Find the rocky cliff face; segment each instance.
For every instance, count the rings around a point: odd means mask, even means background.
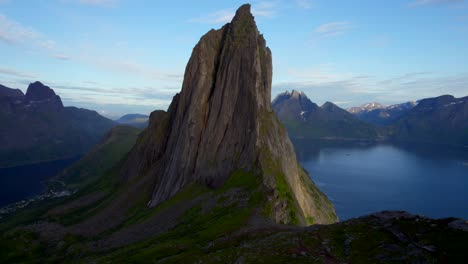
[[[140,174],[150,174],[154,179],[154,190],[148,205],[155,206],[176,194],[183,187],[195,182],[214,188],[219,187],[236,171],[253,172],[254,177],[262,177],[267,206],[272,210],[267,214],[277,222],[290,223],[330,223],[337,220],[333,207],[326,197],[319,191],[297,162],[294,150],[286,132],[279,122],[271,107],[272,56],[263,36],[259,33],[250,10],[250,4],[240,7],[232,21],[220,29],[209,31],[196,45],[186,68],[182,91],[174,97],[167,113],[160,111],[152,113],[149,126],[133,150],[123,169],[123,176],[128,179]]]

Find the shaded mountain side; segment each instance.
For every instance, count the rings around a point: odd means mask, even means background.
[[[0,134],[0,167],[20,165],[48,160],[60,159],[80,155],[90,150],[115,123],[93,111],[71,107],[64,107],[60,98],[53,90],[38,81],[29,85],[26,95],[23,95],[20,91],[3,87],[0,93]]]
[[[24,96],[23,92],[19,89],[14,89],[4,86],[0,84],[0,98],[5,97],[18,97],[16,98],[22,97]]]
[[[272,101],[273,108],[278,117],[288,130],[288,133],[295,138],[334,139],[358,139],[375,140],[385,138],[387,133],[385,129],[382,129],[366,123],[355,118],[352,114],[328,101],[320,107],[314,103],[304,94],[293,90],[292,92],[286,92],[279,95]]]
[[[329,102],[320,107],[310,101],[304,93],[295,91],[280,94],[273,101],[273,108],[291,136],[295,138],[318,139],[370,140],[381,140],[397,142],[413,142],[441,144],[460,146],[468,146],[468,97],[458,98],[448,95],[388,106],[384,106],[377,103],[371,103],[358,107],[345,110]]]
[[[446,95],[438,97],[419,100],[417,105],[410,110],[395,123],[394,128],[394,139],[402,141],[429,142],[462,146],[468,146],[468,97],[456,98],[450,95]]]
[[[359,119],[365,122],[376,125],[382,126],[386,126],[394,124],[398,120],[414,107],[417,105],[417,102],[407,102],[405,103],[392,105],[388,106],[384,106],[379,104],[373,103],[364,105],[360,107],[353,107],[348,109],[349,112],[353,114]],[[375,105],[375,108],[364,108],[369,105]]]
[[[149,116],[140,114],[129,114],[125,115],[116,120],[115,121],[120,124],[129,125],[138,128],[145,128],[148,126],[149,120]]]
[[[168,263],[236,263],[240,259],[245,263],[267,262],[272,263],[350,263],[411,262],[415,260],[425,263],[433,262],[462,263],[468,256],[464,247],[468,239],[468,223],[464,220],[451,218],[435,220],[400,212],[383,212],[330,225],[315,225],[308,227],[299,227],[267,224],[246,227],[247,216],[258,201],[253,187],[256,183],[239,181],[237,176],[229,179],[227,186],[218,192],[199,186],[193,186],[177,194],[147,214],[135,214],[119,227],[103,235],[90,238],[70,233],[59,225],[43,222],[52,219],[63,221],[77,221],[72,218],[77,213],[80,217],[87,214],[78,208],[74,208],[66,215],[35,218],[34,224],[24,227],[5,230],[0,221],[0,262],[5,263],[28,262],[67,262],[71,261],[105,263],[145,263],[149,262]],[[239,194],[252,194],[248,200],[237,200]]]
[[[100,178],[121,160],[124,158],[134,145],[141,130],[130,126],[119,125],[111,129],[97,145],[81,159],[71,166],[67,168],[54,178],[53,182],[59,182],[63,184],[65,188],[75,190],[80,189]]]
[[[186,68],[185,77],[181,93],[175,96],[166,114],[158,113],[163,121],[155,125],[150,117],[150,125],[132,152],[123,170],[123,177],[130,180],[141,175],[149,175],[154,182],[154,188],[152,196],[148,203],[152,207],[171,197],[186,186],[195,182],[211,188],[218,188],[235,172],[244,171],[262,179],[273,219],[277,222],[305,224],[310,219],[320,223],[333,222],[336,218],[331,204],[310,180],[297,162],[293,148],[286,132],[280,124],[271,108],[270,102],[272,69],[271,53],[263,37],[258,31],[249,6],[245,5],[238,10],[231,23],[227,24],[220,30],[212,30],[202,37],[195,47]]]

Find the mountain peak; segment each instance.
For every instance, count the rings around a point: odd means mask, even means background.
[[[337,107],[337,105],[331,102],[328,101],[326,102],[322,105],[322,108],[326,108]]]
[[[26,93],[26,97],[28,101],[33,101],[31,100],[38,101],[52,98],[57,95],[55,94],[54,90],[38,81],[34,82],[29,85]]]
[[[240,7],[232,21],[218,30],[212,30],[203,36],[194,49],[186,68],[181,92],[174,97],[167,112],[151,113],[149,126],[130,155],[122,171],[123,178],[139,177],[139,175],[149,175],[154,183],[153,191],[147,206],[153,207],[168,199],[190,184],[196,183],[212,188],[220,188],[233,174],[241,172],[246,177],[256,177],[262,183],[265,197],[272,209],[270,217],[277,222],[304,224],[311,219],[317,223],[329,223],[337,220],[333,207],[326,197],[320,192],[300,166],[297,161],[292,144],[272,109],[271,102],[272,61],[271,52],[262,36],[258,32],[254,19],[250,12],[250,5],[245,5]],[[288,198],[281,197],[278,190],[282,183],[289,191]]]
[[[60,108],[64,106],[63,105],[59,96],[55,94],[54,90],[38,81],[35,82],[30,84],[28,87],[25,97],[25,101],[28,102],[32,103],[30,102],[39,103],[37,102],[45,103],[56,106]]]
[[[244,4],[238,8],[234,17],[232,21],[232,23],[235,23],[241,21],[250,21],[254,22],[254,18],[251,12],[251,5],[249,4]]]

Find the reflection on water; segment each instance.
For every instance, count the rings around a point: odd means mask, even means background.
[[[312,178],[333,202],[339,216],[343,220],[382,210],[403,210],[436,218],[453,216],[468,219],[468,166],[464,165],[468,162],[468,149],[459,149],[427,145],[413,145],[378,144],[366,142],[348,142],[301,140],[293,140],[298,158],[302,164],[310,173]]]

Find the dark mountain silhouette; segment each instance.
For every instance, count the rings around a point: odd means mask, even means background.
[[[394,125],[394,137],[399,140],[404,141],[429,142],[438,143],[444,143],[456,145],[468,146],[468,97],[456,98],[450,95],[444,95],[438,97],[419,100],[417,105],[409,110],[396,121]]]
[[[320,107],[311,101],[304,93],[293,90],[292,92],[286,92],[279,95],[273,100],[272,106],[278,117],[288,130],[289,134],[293,137],[299,138],[334,139],[378,139],[384,135],[383,130],[359,120],[347,111],[328,101]]]
[[[60,98],[53,90],[39,82],[30,84],[25,95],[19,90],[11,89],[4,86],[0,87],[0,130],[0,166],[10,166],[64,158],[81,155],[90,150],[115,123],[93,111],[71,107],[64,107]]]
[[[354,111],[354,115],[359,119],[368,123],[379,126],[388,131],[388,139],[396,141],[433,143],[440,144],[447,144],[459,146],[468,146],[468,97],[459,98],[449,95],[443,95],[438,97],[422,99],[415,102],[410,102],[383,107],[374,110],[358,112]]]

